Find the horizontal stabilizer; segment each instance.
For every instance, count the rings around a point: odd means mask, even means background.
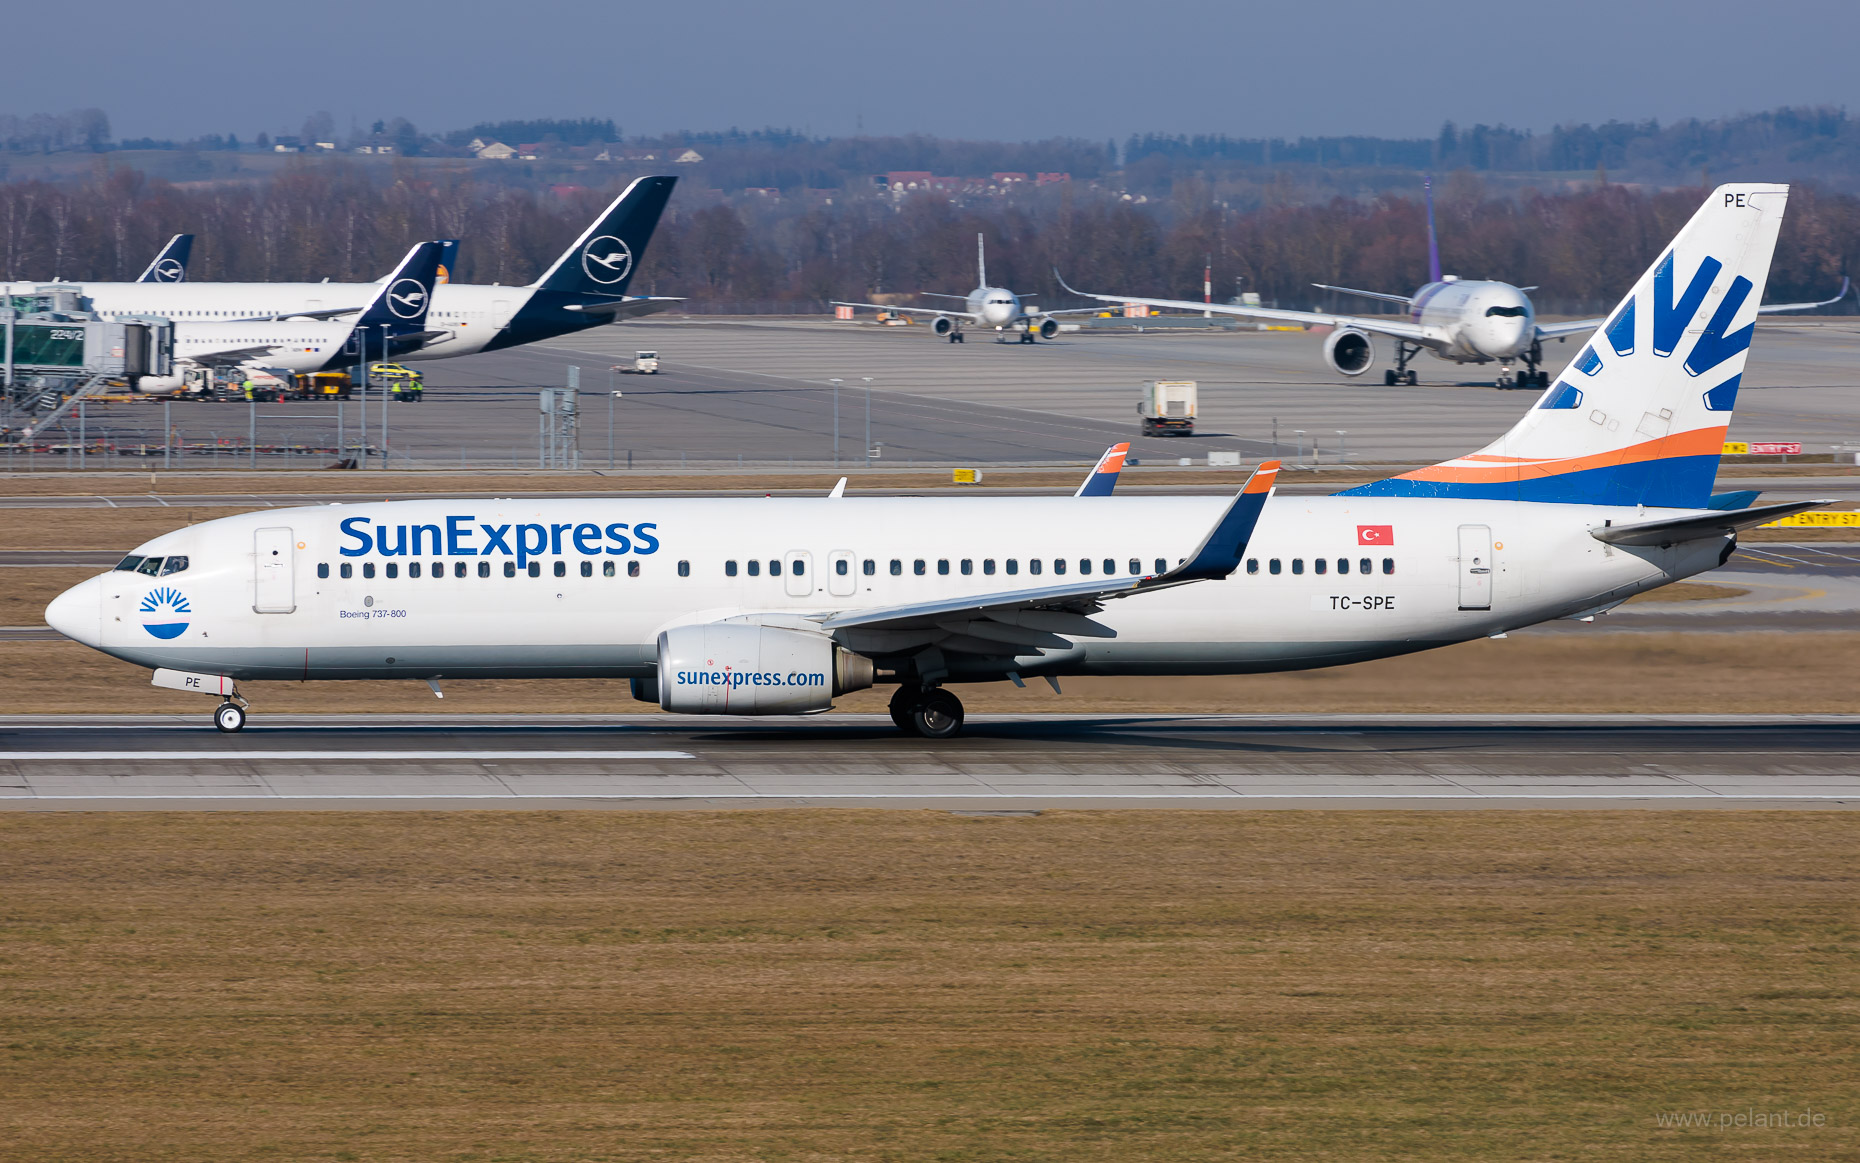
[[[1624,525],[1595,526],[1590,532],[1596,539],[1609,544],[1664,547],[1689,541],[1732,535],[1743,529],[1754,527],[1807,510],[1832,504],[1831,500],[1822,499],[1724,511],[1715,510],[1707,513]]]

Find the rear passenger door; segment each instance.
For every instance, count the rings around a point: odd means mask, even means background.
[[[1464,525],[1459,527],[1459,610],[1487,610],[1491,609],[1492,555],[1492,537],[1490,527],[1481,525]]]

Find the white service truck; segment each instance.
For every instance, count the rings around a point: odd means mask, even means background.
[[[612,371],[619,374],[658,374],[660,365],[659,357],[657,351],[637,351],[635,359],[632,364],[617,364],[612,367]]]
[[[1197,381],[1145,381],[1142,387],[1137,410],[1141,420],[1142,434],[1146,436],[1163,435],[1193,435],[1197,404]]]

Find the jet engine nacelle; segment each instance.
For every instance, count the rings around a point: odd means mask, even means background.
[[[939,337],[945,337],[951,334],[956,328],[956,321],[948,316],[937,316],[932,325],[933,333]]]
[[[1060,333],[1060,322],[1048,316],[1040,321],[1036,329],[1038,336],[1043,339],[1051,340]]]
[[[805,714],[829,709],[833,696],[873,686],[873,660],[838,647],[829,636],[815,632],[742,623],[711,623],[678,627],[661,633],[658,639],[658,695],[663,710],[691,714]]]
[[[1375,353],[1369,334],[1352,328],[1339,328],[1331,333],[1326,340],[1323,350],[1325,360],[1336,371],[1349,376],[1361,375],[1374,365]]]

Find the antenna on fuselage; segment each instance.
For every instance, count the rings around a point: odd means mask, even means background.
[[[1424,175],[1424,186],[1427,221],[1429,268],[1429,282],[1436,283],[1442,281],[1441,268],[1437,239],[1434,210],[1431,193],[1431,175]]]

